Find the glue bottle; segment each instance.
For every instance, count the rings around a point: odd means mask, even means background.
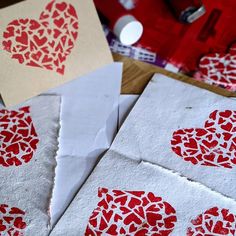
[[[123,45],[131,45],[137,42],[141,37],[143,33],[143,27],[141,23],[132,15],[132,11],[130,11],[124,8],[118,1],[119,0],[94,0],[96,7],[101,14],[107,19],[109,23],[109,27],[117,37]]]

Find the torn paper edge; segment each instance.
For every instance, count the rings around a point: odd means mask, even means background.
[[[217,195],[219,195],[219,197],[224,198],[228,200],[232,201],[236,203],[236,200],[215,190],[214,190],[209,187],[205,185],[200,182],[193,180],[185,176],[178,172],[160,165],[158,164],[153,163],[149,161],[140,160],[139,164],[143,163],[145,165],[152,166],[154,168],[158,168],[160,169],[167,174],[171,174],[177,176],[182,179],[189,182],[194,185],[197,185],[194,187],[198,188],[200,187],[205,189]]]
[[[61,129],[61,116],[62,108],[61,110],[62,104],[62,97],[58,95],[46,94],[42,94],[45,95],[58,96],[59,98],[58,116],[57,125],[58,126],[54,127],[57,131],[56,134],[56,138],[54,141],[53,145],[54,145],[57,147],[53,155],[55,163],[53,168],[52,171],[54,172],[54,176],[52,180],[53,183],[51,189],[51,193],[49,197],[48,208],[47,212],[48,214],[49,219],[48,222],[48,226],[49,232],[50,232],[52,228],[51,217],[50,211],[52,199],[53,197],[53,191],[55,184],[56,175],[57,159],[59,148],[59,140]]]
[[[69,203],[64,210],[60,216],[57,220],[53,225],[51,223],[50,227],[51,226],[50,228],[49,235],[50,236],[50,234],[51,234],[53,230],[60,221],[61,219],[64,215],[72,203],[75,199],[80,190],[82,189],[84,185],[90,177],[99,163],[107,152],[110,150],[108,149],[107,151],[107,149],[103,151],[98,157],[96,162],[94,166],[91,170],[87,177],[85,179],[83,183],[77,190]]]

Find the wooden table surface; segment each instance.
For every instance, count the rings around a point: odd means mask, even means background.
[[[197,81],[192,78],[180,73],[176,74],[168,71],[162,68],[153,65],[138,61],[122,56],[118,54],[112,54],[115,61],[123,62],[123,75],[121,93],[124,94],[141,94],[148,83],[152,77],[156,73],[160,73],[173,78],[187,83],[198,87],[206,89],[218,94],[228,97],[236,97],[236,92],[230,92],[222,88],[215,86],[209,85],[199,81]]]

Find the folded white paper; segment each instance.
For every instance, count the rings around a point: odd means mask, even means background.
[[[236,188],[233,187],[236,181],[236,107],[235,100],[223,97],[210,92],[161,75],[155,75],[136,104],[117,136],[112,147],[113,150],[135,160],[141,161],[142,160],[154,163],[177,172],[181,175],[183,175],[194,181],[201,183],[212,189],[232,198],[236,199]]]
[[[119,128],[121,127],[128,115],[134,106],[139,97],[139,95],[134,95],[127,94],[123,95],[120,95],[119,102]]]
[[[1,106],[0,111],[0,235],[7,235],[18,236],[23,235],[28,236],[37,235],[41,236],[48,235],[50,222],[50,217],[48,211],[54,183],[55,170],[56,162],[55,158],[58,147],[59,119],[60,113],[60,96],[39,96],[12,108],[6,109]]]
[[[113,63],[85,76],[80,77],[49,92],[59,94],[62,98],[61,121],[60,119],[61,126],[59,140],[59,148],[57,160],[58,164],[56,171],[56,180],[51,209],[52,221],[54,224],[68,205],[93,168],[97,161],[99,156],[110,147],[112,141],[117,131],[118,110],[118,106],[122,74],[122,63]]]
[[[50,235],[53,236],[61,236],[68,235],[73,236],[84,235],[88,236],[101,235],[186,235],[235,235],[236,225],[236,201],[225,197],[196,182],[192,182],[167,169],[145,162],[130,159],[111,150],[110,149],[97,166],[94,171],[75,198],[70,206]]]

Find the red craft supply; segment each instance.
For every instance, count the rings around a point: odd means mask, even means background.
[[[117,20],[121,17],[125,15],[127,15],[127,10],[116,0],[94,0],[94,2],[98,11],[105,17],[109,20],[109,26],[112,30]]]
[[[127,45],[131,45],[137,42],[140,38],[143,32],[143,27],[141,23],[133,16],[132,11],[126,9],[116,0],[94,0],[95,4],[99,12],[107,19],[109,23],[108,22],[110,28],[123,44]]]
[[[136,45],[150,50],[157,53],[161,57],[168,60],[186,72],[194,72],[198,67],[198,62],[203,55],[213,52],[225,52],[227,48],[236,38],[236,31],[234,25],[236,18],[235,10],[236,6],[236,1],[232,0],[224,1],[220,0],[210,1],[206,0],[202,2],[206,9],[206,13],[194,23],[190,24],[184,24],[179,22],[170,10],[166,0],[136,0],[136,6],[132,13],[144,26],[144,31],[143,35]]]
[[[203,15],[205,14],[205,8],[201,0],[180,0],[182,1],[176,0],[166,0],[173,12],[176,16],[178,20],[184,23],[192,23],[198,19]]]

